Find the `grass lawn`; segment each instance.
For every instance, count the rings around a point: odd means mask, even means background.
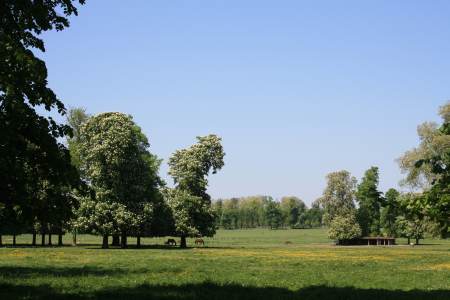
[[[133,249],[133,239],[129,239],[130,249],[100,249],[101,237],[84,235],[79,237],[80,246],[35,248],[24,246],[0,248],[0,299],[210,299],[422,299],[450,299],[450,240],[423,240],[424,245],[414,247],[402,245],[388,247],[374,246],[344,247],[334,246],[326,237],[326,231],[322,229],[300,230],[272,230],[256,229],[252,230],[219,231],[215,238],[205,239],[206,246],[181,250],[177,248],[166,248],[162,246],[164,239],[143,239],[143,249]],[[19,236],[18,244],[30,243],[31,236]],[[11,237],[3,237],[4,243],[11,243]],[[65,236],[65,242],[69,244],[72,236]]]

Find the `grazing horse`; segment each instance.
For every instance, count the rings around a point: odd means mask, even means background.
[[[203,239],[199,238],[198,238],[196,239],[195,240],[195,244],[198,245],[203,245],[204,247],[205,244]]]
[[[177,244],[175,240],[173,239],[168,239],[165,243],[165,245],[174,246],[178,245]]]

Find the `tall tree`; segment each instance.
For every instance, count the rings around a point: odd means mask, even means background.
[[[440,108],[439,112],[443,120],[442,126],[435,124],[426,123],[421,125],[418,132],[421,139],[420,145],[416,148],[405,153],[399,160],[400,166],[407,175],[405,181],[412,186],[421,186],[424,192],[421,198],[422,209],[433,219],[440,224],[441,237],[445,238],[449,235],[450,215],[450,113],[450,101]],[[421,177],[426,184],[419,185]],[[404,164],[406,160],[410,164]]]
[[[67,142],[68,148],[70,152],[71,160],[72,165],[77,169],[83,183],[87,180],[83,174],[82,163],[80,155],[81,133],[82,126],[89,120],[90,116],[86,111],[86,108],[70,108],[66,117],[66,122],[72,129],[72,136],[67,136]],[[88,192],[85,184],[81,184],[79,189],[73,191],[72,194],[74,202],[74,210],[75,214],[80,204],[78,200],[80,199],[84,199],[82,196]],[[72,227],[72,244],[75,245],[77,244],[77,233],[76,228]]]
[[[90,218],[95,224],[83,227],[102,228],[98,231],[107,240],[108,235],[117,234],[122,234],[122,246],[126,248],[126,241],[127,235],[133,235],[143,227],[130,221],[140,219],[148,221],[147,217],[139,218],[146,204],[152,204],[158,197],[158,188],[161,182],[157,174],[160,163],[159,159],[148,151],[149,145],[148,140],[137,125],[133,122],[131,117],[120,113],[104,113],[90,118],[82,128],[80,136],[81,141],[79,151],[82,164],[81,168],[95,193],[93,203],[83,206],[79,219],[83,220]],[[109,212],[109,207],[120,207],[117,214]],[[89,212],[94,209],[93,215],[98,217],[92,218],[82,213]],[[115,225],[113,226],[105,226],[106,223]],[[114,222],[110,220],[114,217]]]
[[[320,200],[319,200],[324,209],[323,221],[325,225],[329,225],[336,216],[340,216],[348,214],[350,212],[354,213],[355,207],[354,198],[355,200],[355,190],[356,180],[348,171],[342,170],[343,171],[333,172],[327,175],[327,185]]]
[[[67,0],[39,1],[25,0],[21,1],[11,0],[0,1],[0,161],[0,201],[10,216],[19,214],[23,220],[31,221],[35,212],[35,202],[33,198],[36,194],[35,181],[45,181],[54,186],[72,185],[72,170],[69,153],[59,139],[71,133],[69,126],[58,124],[52,117],[45,117],[37,113],[36,108],[42,108],[48,111],[55,110],[60,114],[65,114],[65,107],[61,101],[47,85],[47,70],[44,61],[36,57],[34,50],[45,51],[44,42],[38,37],[43,32],[55,29],[59,31],[69,26],[68,17],[77,14],[77,10],[73,3],[84,4],[84,0],[75,1]]]
[[[271,229],[276,229],[282,226],[283,222],[283,216],[282,211],[280,207],[280,203],[276,202],[271,199],[270,199],[266,205],[265,210],[265,212],[267,224]]]
[[[194,219],[192,215],[185,213],[182,218],[175,220],[176,228],[195,228],[200,235],[211,236],[215,233],[214,221],[215,217],[210,214],[214,212],[210,209],[211,205],[210,197],[207,193],[208,182],[207,177],[210,172],[214,174],[224,166],[223,158],[225,154],[221,142],[221,138],[215,135],[207,135],[209,136],[197,137],[198,142],[187,149],[178,150],[169,158],[169,173],[173,178],[175,185],[175,189],[181,192],[173,192],[177,196],[169,197],[169,204],[172,209],[174,217],[177,218],[178,214],[176,210],[185,200],[186,210],[184,211],[189,211],[189,206],[193,203],[197,203],[196,206],[200,210]],[[176,233],[181,237],[181,247],[186,248],[186,237],[193,235],[195,231],[189,230],[183,231],[178,230]],[[201,204],[196,202],[201,199]],[[191,195],[188,198],[187,194]]]
[[[372,167],[366,171],[364,176],[358,186],[356,193],[356,199],[359,204],[357,215],[357,219],[362,231],[362,235],[379,235],[381,227],[380,224],[380,212],[382,201],[383,201],[382,194],[378,189],[379,178],[378,167]]]

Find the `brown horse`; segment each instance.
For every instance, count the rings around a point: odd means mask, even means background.
[[[176,239],[168,239],[165,243],[165,245],[174,246],[178,245],[177,244],[175,240]]]
[[[195,244],[198,245],[203,245],[204,247],[205,244],[203,239],[199,238],[198,238],[196,239],[195,240]]]

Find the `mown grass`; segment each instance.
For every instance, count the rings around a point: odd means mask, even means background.
[[[190,249],[166,248],[162,246],[164,239],[143,239],[143,249],[134,249],[130,238],[130,249],[100,249],[100,237],[84,235],[79,237],[80,246],[33,248],[22,244],[31,240],[31,236],[20,236],[18,240],[19,246],[15,248],[0,248],[0,299],[208,299],[426,299],[450,299],[450,241],[436,240],[424,240],[424,245],[412,247],[404,245],[389,247],[364,246],[356,247],[336,247],[327,239],[325,230],[259,230],[219,231],[215,238],[205,239],[207,246],[194,248],[190,239]],[[71,237],[66,236],[64,241],[69,244]],[[4,238],[4,242],[10,243],[10,237]]]

